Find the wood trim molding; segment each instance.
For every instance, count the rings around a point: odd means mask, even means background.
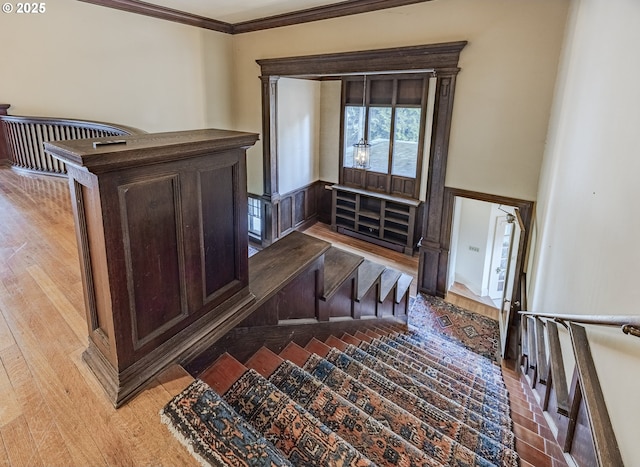
[[[491,203],[501,204],[518,208],[524,229],[518,246],[519,250],[516,265],[516,277],[520,277],[524,269],[524,260],[531,230],[534,202],[526,200],[448,187],[444,187],[442,198],[435,202],[433,198],[428,198],[427,203],[431,203],[431,209],[426,215],[425,225],[421,245],[421,254],[431,254],[430,262],[425,261],[425,268],[420,268],[418,284],[421,291],[441,297],[446,295],[446,286],[448,271],[448,266],[451,244],[453,215],[455,198],[460,197],[474,199]],[[510,330],[507,336],[507,349],[515,343],[510,341],[518,337]],[[514,296],[519,298],[522,285],[521,281],[517,281],[517,285],[514,289]],[[514,308],[508,328],[510,329],[516,319],[518,308]],[[528,358],[532,361],[536,358],[532,351],[534,345],[530,345]],[[440,191],[432,186],[436,195]],[[528,333],[533,334],[533,326]],[[429,184],[434,184],[430,177]]]
[[[364,13],[430,1],[432,0],[351,0],[272,16],[233,24],[194,14],[137,0],[78,0],[83,2],[107,7],[202,28],[230,34],[238,34],[287,26]]]
[[[233,24],[233,34],[238,34],[305,23],[381,10],[391,8],[425,2],[430,0],[351,0],[292,12],[254,20]]]
[[[437,72],[458,71],[457,65],[460,53],[466,45],[467,41],[452,42],[402,47],[340,53],[302,56],[257,60],[263,76],[317,77],[319,75],[337,75],[349,73],[368,73],[433,69]]]
[[[257,60],[261,68],[262,91],[263,145],[263,177],[264,197],[273,203],[278,201],[277,178],[277,143],[274,139],[277,135],[277,79],[282,76],[297,77],[314,77],[350,73],[369,73],[408,70],[434,69],[437,75],[435,113],[430,159],[428,210],[424,217],[435,224],[429,228],[437,230],[437,240],[440,241],[440,221],[443,209],[443,196],[446,171],[446,165],[456,77],[459,70],[457,66],[460,53],[468,41],[453,42],[351,52]],[[266,235],[272,237],[264,239],[267,243],[278,239],[273,224],[276,220],[267,208],[265,217]],[[422,277],[433,278],[437,271],[419,272],[419,281],[422,291],[429,288],[422,285]]]
[[[229,34],[233,34],[233,25],[228,23],[161,6],[137,0],[78,0],[83,2],[143,15],[206,29],[212,30]]]
[[[5,132],[4,125],[0,124],[0,166],[10,165],[10,153],[7,144],[8,137],[7,139]],[[7,116],[9,112],[7,112],[10,107],[10,104],[0,104],[0,116]]]

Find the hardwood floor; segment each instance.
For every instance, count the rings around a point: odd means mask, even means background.
[[[67,179],[23,175],[6,168],[0,169],[0,466],[61,466],[198,465],[194,459],[175,439],[161,422],[158,413],[170,398],[189,384],[192,378],[179,367],[171,368],[148,386],[146,390],[122,408],[115,410],[81,357],[87,343],[83,296]]]
[[[459,283],[454,282],[447,293],[446,300],[447,301],[454,304],[474,312],[478,313],[496,320],[498,319],[499,311],[489,297],[481,297],[475,294],[467,287]]]

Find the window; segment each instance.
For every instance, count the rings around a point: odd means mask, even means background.
[[[248,200],[248,229],[249,235],[257,239],[261,240],[262,236],[262,203],[260,199],[249,195]]]
[[[341,183],[362,188],[413,197],[418,197],[420,174],[422,163],[428,77],[423,75],[404,75],[400,76],[376,75],[366,77],[356,76],[343,79],[343,95],[342,158]],[[370,154],[369,169],[355,168],[353,159],[354,147],[363,137],[371,145]]]

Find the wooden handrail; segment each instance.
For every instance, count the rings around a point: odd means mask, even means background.
[[[118,132],[122,135],[147,134],[147,132],[134,127],[106,122],[74,119],[53,117],[16,116],[14,115],[1,115],[0,120],[10,122],[30,124],[59,125],[57,126],[72,126],[77,128],[81,128],[100,131],[107,131]]]
[[[640,316],[624,315],[582,315],[539,313],[521,310],[521,331],[527,347],[527,367],[522,369],[527,374],[529,369],[533,369],[533,375],[529,378],[533,389],[538,381],[546,386],[543,405],[543,410],[547,410],[551,393],[551,385],[555,386],[556,407],[559,414],[568,417],[566,428],[559,432],[559,440],[565,452],[571,452],[581,404],[584,404],[593,442],[595,459],[594,463],[601,467],[623,466],[623,462],[607,409],[590,348],[585,328],[579,324],[620,327],[626,333],[640,337]],[[556,322],[566,327],[570,335],[575,362],[574,380],[570,395],[568,391],[560,343]],[[549,355],[544,354],[548,343]],[[546,342],[543,334],[546,327]],[[522,358],[521,363],[526,359]]]
[[[624,465],[616,438],[613,431],[612,426],[592,356],[585,328],[570,322],[569,327],[579,378],[580,387],[590,422],[592,434],[596,448],[595,452],[599,467],[618,467]]]
[[[53,175],[66,176],[66,165],[49,155],[44,149],[44,143],[53,141],[131,135],[147,133],[139,129],[127,126],[103,122],[62,118],[19,116],[10,116],[5,114],[9,104],[1,104],[0,110],[0,156],[16,168]]]
[[[636,315],[583,315],[561,314],[541,313],[525,311],[518,312],[523,316],[551,319],[562,324],[566,322],[581,324],[608,326],[618,326],[625,334],[629,334],[640,338],[640,316]]]

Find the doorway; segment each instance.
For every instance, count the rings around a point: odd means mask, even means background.
[[[520,297],[521,277],[523,271],[528,233],[526,225],[530,222],[533,206],[532,202],[457,189],[445,188],[445,225],[443,225],[443,242],[447,247],[447,271],[443,285],[447,293],[464,294],[465,299],[481,304],[478,310],[473,310],[491,317],[499,322],[503,357],[507,355],[510,346],[509,337],[514,318],[521,309]]]

